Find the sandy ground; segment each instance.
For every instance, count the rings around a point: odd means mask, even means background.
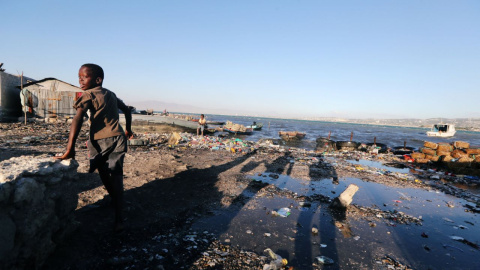
[[[268,196],[280,195],[300,200],[299,196],[282,191],[262,182],[251,181],[250,176],[269,172],[301,179],[335,179],[355,176],[365,181],[373,181],[392,186],[408,186],[427,189],[430,185],[421,181],[406,181],[390,175],[373,175],[359,171],[334,155],[338,165],[334,167],[323,161],[325,157],[316,156],[320,162],[312,162],[311,156],[300,152],[286,152],[271,148],[258,147],[250,153],[235,153],[185,147],[169,147],[166,143],[150,146],[130,147],[125,159],[124,174],[126,230],[121,233],[113,233],[113,210],[110,205],[110,200],[97,174],[87,174],[87,151],[85,145],[88,127],[84,127],[77,143],[77,160],[80,164],[78,180],[72,181],[69,193],[79,199],[76,213],[77,229],[64,243],[58,243],[58,247],[46,263],[43,269],[261,269],[270,259],[263,254],[247,251],[220,241],[207,232],[192,232],[190,227],[196,220],[213,214],[217,210],[245,204],[245,194],[252,193]],[[30,124],[4,123],[0,125],[2,155],[0,160],[23,155],[53,155],[64,150],[68,138],[69,124]],[[357,218],[378,216],[379,211],[352,206],[348,214]],[[140,133],[151,132],[161,133],[173,131],[172,127],[159,125],[155,127],[134,126],[134,132]],[[378,261],[384,265],[395,265],[401,269],[407,268],[390,257],[380,257]],[[420,223],[416,217],[400,216],[394,222]],[[320,202],[329,203],[329,197],[318,196],[314,199]],[[395,157],[377,157],[373,158],[399,162]],[[360,154],[351,154],[353,159],[358,159]],[[303,160],[292,164],[292,159]]]

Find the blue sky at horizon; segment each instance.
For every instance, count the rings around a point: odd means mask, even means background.
[[[480,79],[480,1],[137,1],[3,1],[1,5],[3,26],[0,31],[0,61],[9,73],[23,72],[27,76],[38,79],[52,76],[78,86],[77,72],[80,65],[89,62],[101,64],[106,74],[104,86],[114,91],[127,102],[153,100],[204,107],[234,108],[266,116],[314,117],[381,118],[480,117],[478,108]]]

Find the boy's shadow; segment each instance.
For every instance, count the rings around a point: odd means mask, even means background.
[[[176,230],[188,229],[193,219],[209,213],[212,208],[220,207],[225,194],[218,188],[221,173],[240,165],[239,175],[245,170],[241,164],[256,153],[251,153],[237,156],[232,161],[202,169],[193,168],[177,173],[173,177],[165,179],[156,179],[136,188],[126,190],[124,196],[126,203],[126,231],[120,235],[112,234],[113,209],[109,207],[107,199],[100,200],[95,204],[76,211],[76,217],[80,224],[79,229],[66,241],[60,244],[43,269],[58,268],[56,269],[68,268],[72,265],[76,265],[74,269],[88,269],[107,268],[112,267],[106,263],[106,258],[112,257],[125,245],[151,241],[154,236],[168,233],[172,229]],[[241,209],[237,203],[244,204],[259,190],[264,186],[252,181],[243,190],[239,195],[232,199],[232,204],[223,210],[230,211],[232,219]],[[216,225],[218,236],[229,228],[231,220],[227,220],[223,225]],[[267,168],[283,166],[288,163],[275,160],[267,164]],[[174,258],[166,257],[165,264],[174,263]],[[184,263],[186,266],[196,260],[195,256]],[[102,184],[99,179],[96,186],[89,186],[94,188]],[[249,169],[255,167],[250,164]],[[78,190],[79,194],[84,190]],[[201,250],[197,253],[201,255]]]

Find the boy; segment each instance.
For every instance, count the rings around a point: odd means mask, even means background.
[[[205,125],[206,127],[206,120],[204,114],[201,114],[200,118],[198,122],[198,126],[199,125],[197,129],[197,136],[199,136],[199,133],[201,129],[201,136],[203,136]]]
[[[122,100],[118,99],[114,93],[109,90],[102,87],[104,76],[103,70],[100,66],[93,64],[83,64],[79,71],[79,81],[80,87],[84,92],[74,105],[76,109],[76,113],[71,126],[66,152],[62,155],[54,157],[61,160],[75,157],[75,143],[82,126],[85,113],[89,110],[91,114],[90,119],[91,124],[90,129],[90,137],[88,143],[88,147],[90,154],[90,173],[98,169],[100,177],[106,189],[110,195],[115,209],[115,223],[114,230],[119,231],[123,230],[122,210],[123,198],[123,163],[125,154],[127,150],[126,138],[130,139],[134,136],[131,130],[131,111]],[[118,109],[122,110],[125,115],[126,123],[126,130],[124,131],[119,123],[119,116]]]

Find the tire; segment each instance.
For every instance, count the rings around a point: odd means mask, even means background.
[[[358,148],[359,144],[358,142],[350,141],[338,141],[337,140],[336,145],[337,150],[348,149],[352,150],[356,150]]]

